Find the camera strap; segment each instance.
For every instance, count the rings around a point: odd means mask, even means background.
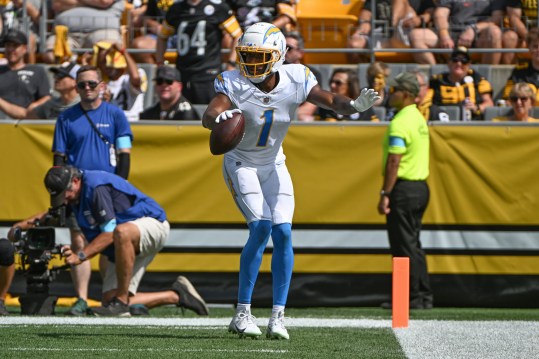
[[[85,116],[93,129],[104,143],[109,146],[109,157],[111,166],[116,167],[116,152],[113,144],[111,144],[105,136],[101,133],[84,108],[81,105],[81,108]]]

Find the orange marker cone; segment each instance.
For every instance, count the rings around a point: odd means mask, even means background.
[[[393,260],[392,287],[392,328],[407,328],[409,323],[409,257],[394,257]]]

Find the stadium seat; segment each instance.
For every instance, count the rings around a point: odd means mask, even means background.
[[[329,80],[331,76],[334,67],[330,64],[319,64],[311,65],[313,64],[308,64],[308,66],[313,68],[319,71],[321,76],[321,78],[317,78],[319,84],[323,89],[328,90],[329,90]]]
[[[488,107],[485,109],[484,116],[484,120],[487,121],[492,121],[493,118],[501,116],[507,116],[511,115],[513,111],[513,107],[496,107],[492,106],[494,107]]]
[[[155,93],[155,84],[153,80],[155,75],[156,69],[156,65],[147,63],[138,63],[137,65],[145,71],[147,76],[148,82],[148,88],[144,97],[144,109],[145,109],[153,105],[157,100]]]
[[[462,121],[461,109],[460,106],[438,106],[440,110],[441,111],[447,113],[449,117],[450,121]]]
[[[357,25],[359,13],[364,2],[360,0],[351,0],[335,2],[324,0],[303,0],[298,2],[296,10],[297,14],[298,29],[305,40],[306,48],[347,48],[347,40],[353,29]],[[344,64],[348,62],[345,53],[312,53],[307,52],[304,59],[305,63],[322,64]]]
[[[207,104],[206,104],[194,104],[192,105],[194,109],[198,114],[200,117],[201,119],[208,106]]]
[[[375,114],[378,119],[382,122],[385,120],[386,112],[386,108],[383,106],[374,106],[373,109]]]

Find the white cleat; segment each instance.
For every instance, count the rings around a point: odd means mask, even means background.
[[[240,338],[245,337],[249,337],[255,339],[259,337],[262,333],[258,326],[254,322],[255,317],[250,314],[243,311],[239,311],[232,319],[229,326],[228,331],[239,335]]]
[[[269,339],[275,339],[279,340],[280,339],[289,340],[289,335],[284,325],[284,312],[282,311],[278,313],[277,317],[271,317],[268,324],[266,336]]]

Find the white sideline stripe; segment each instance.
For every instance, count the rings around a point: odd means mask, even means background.
[[[421,230],[422,247],[429,249],[490,250],[539,250],[539,233],[535,232],[487,231],[465,231]],[[334,249],[385,249],[389,248],[386,230],[358,230],[294,229],[294,248],[319,249],[329,248]],[[243,248],[248,235],[248,229],[172,229],[165,248],[203,248],[207,247],[214,248]],[[69,231],[65,228],[56,228],[56,243],[61,244],[70,244]],[[0,227],[0,238],[5,237],[9,229],[8,227]],[[267,247],[272,247],[271,238]]]
[[[82,325],[135,326],[195,327],[215,327],[220,329],[227,328],[230,322],[230,318],[136,318],[132,317],[126,318],[81,318],[59,317],[42,317],[22,316],[20,317],[4,317],[1,322],[0,327],[6,325],[73,325],[78,326]],[[316,318],[286,318],[285,323],[287,327],[326,327],[337,328],[341,327],[364,328],[391,328],[391,320],[359,319],[338,319]],[[260,326],[267,326],[269,319],[257,318],[256,323]]]
[[[469,358],[478,359],[539,358],[539,322],[525,321],[454,321],[416,320],[410,322],[409,328],[401,329],[395,329],[394,332],[400,344],[408,359],[460,359]]]

